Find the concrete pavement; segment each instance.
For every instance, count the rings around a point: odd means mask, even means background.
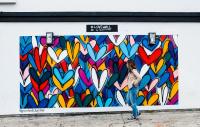
[[[39,116],[35,116],[11,117],[5,116],[7,117],[0,117],[0,127],[54,127],[200,127],[200,111],[173,111],[171,112],[154,112],[142,113],[142,114],[139,120],[128,120],[129,116],[130,118],[130,113],[118,113],[110,114],[112,113],[106,114],[99,114],[95,115],[95,113],[91,114],[71,115],[59,115]]]

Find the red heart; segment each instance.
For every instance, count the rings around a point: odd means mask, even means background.
[[[41,73],[45,65],[47,57],[47,48],[45,47],[43,48],[41,56],[39,54],[39,49],[37,46],[34,50],[34,54],[35,62],[39,72]]]
[[[147,55],[147,54],[144,49],[143,47],[139,46],[138,51],[139,55],[143,61],[144,62],[149,65],[154,62],[159,58],[162,53],[162,48],[159,48],[154,51],[151,55]]]
[[[31,76],[31,82],[36,91],[39,92],[39,91],[44,89],[47,85],[48,84],[48,80],[47,80],[41,84],[39,85]]]

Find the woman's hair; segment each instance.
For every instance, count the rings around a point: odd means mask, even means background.
[[[136,65],[135,64],[132,60],[128,60],[127,63],[127,67],[129,71],[133,71],[131,70],[136,69]]]

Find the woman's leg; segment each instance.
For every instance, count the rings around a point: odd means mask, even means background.
[[[134,117],[134,118],[138,118],[137,117],[139,114],[139,112],[137,108],[137,102],[136,104],[137,94],[137,88],[132,88],[130,96],[131,105],[132,109],[132,113]]]

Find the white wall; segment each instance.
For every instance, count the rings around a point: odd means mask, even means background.
[[[175,11],[178,12],[196,12],[200,11],[200,1],[198,0],[146,0],[17,0],[16,4],[8,5],[0,5],[0,11],[123,11],[144,12],[160,12],[158,11],[165,12],[171,12]]]
[[[199,55],[199,49],[200,45],[199,41],[200,29],[200,23],[119,23],[119,33],[128,34],[146,34],[149,32],[155,32],[158,34],[178,34],[178,40],[176,40],[179,50],[179,105],[175,106],[163,106],[139,107],[140,109],[145,110],[170,109],[200,108],[200,104],[199,97],[200,99],[199,85],[200,81],[199,74],[200,70],[199,63],[200,62]],[[0,87],[0,114],[17,114],[21,113],[19,110],[19,94],[20,90],[19,85],[19,36],[34,35],[44,35],[48,32],[53,32],[57,35],[78,34],[95,34],[93,33],[85,33],[85,23],[0,23],[0,45]],[[88,111],[88,108],[53,109],[46,109],[43,111],[38,112],[45,113],[76,112],[88,112],[93,111],[97,112],[102,111],[113,111],[130,110],[130,107],[116,108],[90,108]],[[24,113],[37,113],[37,111],[30,111]]]

